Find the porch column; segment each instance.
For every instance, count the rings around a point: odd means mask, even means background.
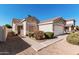
[[[23,24],[23,35],[26,36],[26,21],[24,21]]]
[[[69,27],[69,32],[71,32],[71,27]]]
[[[17,31],[17,25],[13,23],[12,30],[15,34],[19,33]]]

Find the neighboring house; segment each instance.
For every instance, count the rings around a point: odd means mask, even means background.
[[[37,31],[38,30],[46,32],[54,32],[55,36],[58,35],[63,34],[67,32],[71,32],[74,28],[75,24],[75,21],[73,19],[69,20],[65,20],[61,17],[57,17],[52,19],[49,19],[45,21],[39,22],[38,19],[34,18],[36,17],[31,16],[29,17],[28,17],[23,20],[13,19],[12,25],[13,23],[12,29],[14,32],[22,35],[22,34],[25,35],[27,34],[25,33]]]
[[[68,19],[67,21],[66,19],[65,31],[65,32],[69,32],[73,31],[74,28],[75,30],[75,20],[73,19]]]

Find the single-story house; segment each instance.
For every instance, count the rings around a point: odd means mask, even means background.
[[[54,35],[59,35],[67,32],[67,33],[72,31],[74,28],[75,24],[75,20],[73,19],[65,20],[61,17],[57,17],[43,21],[38,24],[39,26],[39,30],[46,32],[54,32]]]
[[[18,19],[14,18],[12,22],[12,29],[15,33],[23,35],[26,35],[26,33],[33,32],[38,30],[46,32],[54,32],[55,35],[58,35],[63,34],[67,32],[71,32],[74,28],[75,24],[75,20],[73,19],[65,20],[61,17],[57,17],[43,21],[40,22],[36,17],[30,16],[26,18],[22,20],[23,19]]]

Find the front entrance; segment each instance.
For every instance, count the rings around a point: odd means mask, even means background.
[[[18,28],[18,34],[23,35],[23,26],[18,26],[17,30]]]
[[[65,27],[65,32],[68,33],[69,31],[69,27]]]
[[[29,32],[33,32],[37,30],[38,29],[36,24],[28,23],[27,24],[27,31]]]

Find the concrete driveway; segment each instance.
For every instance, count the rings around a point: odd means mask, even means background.
[[[73,45],[67,42],[66,39],[66,38],[62,40],[50,45],[47,47],[38,52],[37,53],[37,54],[42,55],[79,55],[79,46],[77,45]],[[43,54],[43,52],[44,52],[44,53]]]

